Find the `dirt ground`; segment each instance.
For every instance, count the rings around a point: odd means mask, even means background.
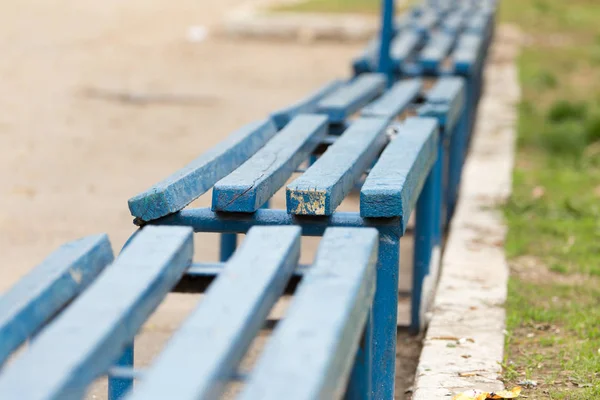
[[[90,234],[107,232],[116,253],[134,229],[127,205],[127,199],[184,165],[240,126],[266,116],[271,111],[296,100],[333,78],[349,76],[351,59],[361,46],[335,43],[315,43],[308,45],[251,41],[234,41],[212,34],[227,11],[243,0],[195,1],[138,0],[72,1],[24,0],[0,3],[0,183],[0,292],[5,290],[62,243]],[[194,296],[171,295],[144,329],[136,349],[136,365],[146,365],[198,300]],[[196,253],[206,260],[216,260],[216,235],[196,235]],[[189,27],[198,25],[208,28],[210,36],[202,42],[190,42],[186,37]],[[90,398],[105,398],[103,384],[92,389]],[[211,195],[205,195],[196,204],[207,205]]]

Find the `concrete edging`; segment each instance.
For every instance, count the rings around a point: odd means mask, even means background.
[[[504,388],[500,377],[504,348],[505,316],[504,304],[506,299],[509,270],[503,246],[507,229],[497,206],[505,201],[511,193],[517,114],[515,105],[520,98],[517,69],[515,63],[520,35],[515,28],[503,26],[498,29],[485,74],[485,90],[480,105],[472,144],[463,172],[459,201],[449,231],[448,238],[442,259],[441,274],[430,314],[430,319],[415,379],[413,400],[443,399],[469,389],[495,391]]]

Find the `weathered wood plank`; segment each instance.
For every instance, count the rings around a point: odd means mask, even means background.
[[[461,77],[443,77],[438,80],[434,86],[426,95],[427,103],[418,109],[419,116],[436,118],[447,134],[450,134],[452,130],[457,123],[464,109],[466,101],[466,90],[465,79]]]
[[[281,129],[297,115],[311,113],[315,112],[318,102],[344,85],[344,82],[340,80],[335,80],[320,88],[316,91],[308,96],[304,99],[288,107],[282,109],[271,114],[271,118],[279,129]]]
[[[219,398],[230,379],[237,370],[238,365],[267,317],[270,310],[282,293],[298,262],[300,250],[300,227],[255,227],[250,230],[244,242],[209,289],[197,308],[183,324],[146,374],[139,390],[135,390],[131,400],[172,399],[185,400]]]
[[[477,64],[482,61],[483,54],[482,50],[483,40],[481,36],[466,33],[461,35],[460,35],[456,46],[451,56],[454,62],[454,72],[460,74],[465,75],[469,75]]]
[[[399,129],[397,135],[386,148],[369,174],[361,190],[360,203],[360,212],[362,217],[401,217],[401,226],[406,226],[424,183],[437,157],[437,147],[439,138],[438,125],[436,119],[410,118],[398,125]]]
[[[420,93],[423,85],[422,79],[409,79],[397,82],[393,87],[384,93],[381,97],[362,109],[361,114],[362,117],[379,117],[391,120],[402,114]]]
[[[131,341],[142,324],[181,277],[191,262],[193,249],[192,230],[186,227],[150,227],[143,229],[123,251],[117,260],[83,293],[38,336],[29,349],[14,360],[0,376],[0,399],[51,400],[81,399],[88,385],[107,370]]]
[[[0,297],[0,365],[6,361],[10,355],[14,351],[38,330],[75,297],[79,295],[100,273],[105,267],[113,261],[113,253],[107,236],[103,234],[91,236],[65,244],[54,252],[14,286]]]
[[[327,96],[320,101],[317,106],[317,112],[328,115],[330,123],[342,123],[348,118],[373,99],[380,95],[384,91],[386,84],[386,78],[384,74],[372,73],[360,75],[354,80],[343,86]]]
[[[286,195],[288,213],[298,215],[331,215],[349,192],[365,170],[375,159],[387,141],[385,133],[389,121],[384,118],[358,118],[344,133],[305,173],[287,186]]]
[[[414,55],[425,38],[422,33],[411,31],[403,31],[398,34],[391,44],[390,53],[392,59],[393,59],[396,69],[400,69],[403,63],[407,61],[410,57]]]
[[[249,124],[238,130],[212,149],[169,177],[153,186],[146,191],[137,195],[129,200],[129,208],[133,216],[148,221],[179,211],[207,191],[219,180],[233,171],[260,149],[269,140],[277,133],[276,125],[270,119]]]
[[[232,173],[218,182],[213,189],[213,197],[212,208],[217,211],[242,212],[253,212],[258,209],[281,188],[296,169],[311,153],[318,145],[327,132],[328,120],[326,116],[306,114],[295,117],[280,133],[246,162]]]
[[[419,63],[426,72],[437,72],[444,60],[450,52],[455,40],[453,36],[439,31],[431,36],[426,46],[422,50],[419,55]]]
[[[354,359],[375,294],[378,239],[377,230],[371,229],[329,228],[325,233],[318,250],[315,262],[301,283],[284,318],[277,327],[240,397],[241,400],[282,400],[340,399],[344,394]]]

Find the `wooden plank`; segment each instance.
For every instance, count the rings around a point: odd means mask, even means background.
[[[191,262],[193,249],[192,230],[186,227],[145,227],[123,251],[117,260],[51,324],[37,337],[28,350],[15,359],[0,376],[0,399],[50,400],[82,399],[88,385],[107,370],[131,341],[142,324],[181,277]]]
[[[316,91],[308,96],[304,99],[292,105],[271,114],[271,118],[279,129],[281,129],[287,124],[297,115],[311,113],[315,112],[316,108],[318,102],[344,85],[344,82],[340,80],[334,80],[320,88]]]
[[[308,158],[311,153],[318,145],[327,132],[328,120],[326,116],[320,115],[301,115],[294,118],[280,133],[239,168],[216,184],[213,189],[213,210],[235,212],[255,212],[282,187],[300,164]]]
[[[249,381],[239,398],[243,400],[292,400],[339,399],[344,395],[352,365],[375,294],[378,232],[374,229],[329,228],[325,233],[318,250],[315,262],[300,285],[284,318],[278,325],[251,375]]]
[[[260,330],[271,309],[282,293],[298,262],[300,251],[300,227],[255,227],[250,230],[245,240],[208,291],[195,310],[177,332],[145,376],[139,387],[134,393],[130,400],[172,399],[185,400],[219,398],[253,340]]]
[[[406,226],[424,183],[437,157],[438,133],[438,125],[436,119],[408,118],[404,124],[399,125],[399,130],[397,135],[385,149],[378,161],[369,174],[361,190],[360,205],[360,212],[362,217],[401,217],[402,227]]]
[[[359,75],[359,77],[338,89],[320,101],[317,106],[317,112],[328,115],[330,123],[341,123],[373,99],[380,95],[384,91],[386,84],[386,78],[384,74],[372,73]]]
[[[360,55],[353,60],[353,69],[355,74],[359,74],[367,72],[371,72],[375,71],[377,65],[378,55],[380,47],[380,41],[377,36],[370,41]]]
[[[298,215],[331,215],[354,186],[364,171],[371,165],[387,142],[386,131],[388,120],[384,118],[358,118],[347,130],[305,173],[287,186],[286,195],[288,213]]]
[[[402,114],[420,93],[423,85],[422,79],[409,79],[397,82],[391,89],[387,91],[379,98],[361,110],[361,117],[379,117],[391,120]]]
[[[445,59],[449,54],[455,40],[453,36],[439,31],[431,36],[427,45],[422,50],[419,55],[419,62],[423,69],[428,72],[437,72]]]
[[[483,54],[481,50],[483,42],[483,40],[481,36],[466,33],[459,36],[458,42],[451,56],[453,60],[455,73],[463,75],[469,75],[472,71],[475,65],[482,61]]]
[[[411,56],[415,54],[423,40],[423,35],[420,33],[412,31],[405,31],[398,34],[391,44],[390,55],[395,65],[395,69],[400,69],[403,63],[407,61]]]
[[[466,105],[466,88],[465,79],[461,77],[442,77],[436,83],[432,89],[426,94],[427,103],[418,109],[418,115],[424,117],[432,117],[438,119],[440,126],[444,128],[444,134],[451,134],[453,129],[458,122],[463,112]]]
[[[448,16],[441,21],[441,25],[440,27],[442,31],[453,36],[457,34],[464,28],[466,22],[465,17],[465,13],[461,11],[457,11]]]
[[[145,221],[153,220],[181,210],[190,203],[210,189],[216,182],[233,171],[260,149],[263,145],[275,135],[277,131],[274,122],[269,119],[249,124],[235,132],[215,147],[193,161],[183,168],[144,192],[137,195],[129,200],[129,208],[133,216],[137,217]]]
[[[4,363],[10,355],[14,351],[87,287],[113,259],[113,253],[107,236],[103,234],[86,237],[66,244],[59,248],[9,290],[0,297],[0,366]]]

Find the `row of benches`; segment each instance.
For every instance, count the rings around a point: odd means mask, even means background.
[[[219,145],[128,202],[138,228],[115,261],[107,236],[92,236],[63,246],[0,298],[0,368],[0,399],[79,399],[98,376],[109,374],[109,399],[202,399],[219,398],[232,380],[243,380],[242,399],[336,399],[393,399],[394,393],[400,240],[415,209],[415,250],[411,305],[411,328],[415,333],[425,325],[422,316],[430,292],[423,293],[423,287],[455,205],[460,176],[480,94],[483,65],[493,32],[495,7],[493,1],[430,0],[406,15],[386,39],[392,43],[387,66],[378,53],[382,40],[370,45],[355,61],[353,78],[331,82],[306,98],[236,131]],[[147,371],[133,370],[134,336],[170,291],[207,293]],[[283,292],[294,293],[293,302],[249,376],[240,376],[239,364],[267,319],[270,310]],[[193,232],[221,233],[221,260],[215,263],[193,263]],[[299,264],[300,236],[323,236],[314,262],[309,266]],[[342,201],[358,187],[360,192],[360,208],[352,213],[335,211]],[[195,199],[212,190],[212,208],[183,209]],[[279,190],[286,190],[286,209],[269,209],[270,200]],[[237,234],[247,234],[238,250]],[[32,343],[20,355],[19,349],[31,338]],[[131,391],[134,379],[139,380],[139,387]]]

